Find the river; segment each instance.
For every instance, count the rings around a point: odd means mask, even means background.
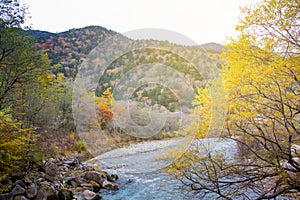
[[[101,191],[101,194],[104,200],[183,200],[187,199],[191,200],[198,199],[197,195],[192,194],[181,188],[182,184],[171,176],[161,171],[161,169],[168,165],[173,160],[170,158],[160,158],[160,156],[165,154],[169,149],[180,148],[187,148],[191,141],[181,138],[177,139],[146,142],[138,144],[132,145],[126,148],[119,148],[96,157],[88,162],[99,165],[100,164],[102,168],[110,173],[117,173],[119,176],[118,184],[120,185],[120,189],[115,191]],[[202,146],[206,149],[220,150],[230,156],[234,156],[236,153],[236,144],[232,141],[226,140],[226,141],[213,138],[201,139]],[[204,200],[209,200],[218,198],[213,194],[206,195]],[[279,198],[283,200],[288,198]]]

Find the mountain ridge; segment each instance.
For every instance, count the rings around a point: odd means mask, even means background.
[[[139,42],[153,44],[157,46],[165,47],[165,49],[149,48],[143,48],[137,49],[120,56],[110,64],[99,79],[95,94],[100,97],[106,89],[113,88],[121,79],[123,74],[131,71],[135,66],[137,70],[142,66],[149,64],[149,69],[144,69],[139,73],[133,74],[131,78],[135,78],[138,81],[149,81],[145,76],[154,80],[163,75],[167,74],[166,70],[159,75],[156,75],[157,72],[150,69],[151,67],[158,63],[173,68],[168,72],[170,77],[181,79],[171,71],[176,71],[184,77],[194,89],[206,83],[203,77],[204,73],[209,73],[210,70],[208,66],[214,65],[220,68],[222,64],[219,54],[223,47],[222,45],[215,43],[208,43],[198,46],[184,46],[166,41],[150,40],[136,40]],[[52,72],[55,74],[62,73],[67,77],[74,79],[78,72],[78,68],[87,61],[87,69],[93,74],[97,73],[96,67],[102,66],[101,61],[96,55],[89,56],[92,50],[102,42],[118,33],[100,26],[87,26],[87,27],[71,29],[60,33],[52,33],[44,31],[36,30],[31,31],[31,35],[36,36],[36,43],[32,46],[41,49],[47,53],[53,67]],[[171,111],[176,111],[180,105],[170,90],[163,89],[160,85],[149,85],[144,87],[136,88],[136,90],[132,91],[133,97],[136,101],[153,106],[157,104],[162,105]],[[204,68],[201,72],[193,66],[193,64],[186,59],[192,60],[195,55],[200,63]],[[188,91],[173,81],[174,88],[183,93]],[[118,47],[111,49],[106,50],[111,51],[118,55]],[[125,44],[120,43],[120,48],[122,49]],[[123,88],[124,91],[133,88]],[[184,93],[182,96],[187,97]],[[155,69],[159,70],[159,66]],[[133,41],[129,38],[128,41]]]
[[[94,25],[81,28],[75,28],[64,31],[63,32],[55,33],[39,30],[30,30],[29,34],[35,38],[37,42],[32,46],[43,50],[47,53],[50,60],[52,66],[56,66],[52,73],[64,73],[68,77],[75,77],[78,67],[86,57],[91,50],[95,48],[98,44],[102,42],[106,39],[118,33],[112,30],[107,29],[101,26],[92,26]],[[207,51],[218,53],[222,51],[223,45],[216,43],[212,42],[210,43],[206,43],[199,46]]]

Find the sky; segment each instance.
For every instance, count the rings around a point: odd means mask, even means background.
[[[145,29],[149,28],[164,29],[177,32],[192,40],[198,44],[213,42],[224,44],[227,37],[236,35],[235,26],[238,23],[240,14],[240,7],[247,5],[253,2],[257,2],[260,0],[83,0],[20,0],[20,2],[29,6],[29,11],[31,18],[27,20],[27,25],[31,25],[32,29],[42,30],[56,33],[68,30],[74,28],[79,28],[91,25],[99,25],[112,30],[122,33],[139,29]]]

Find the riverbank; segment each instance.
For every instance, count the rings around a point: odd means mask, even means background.
[[[116,182],[118,178],[118,174],[110,174],[103,170],[92,167],[81,162],[75,157],[70,156],[68,157],[62,157],[50,158],[34,169],[27,173],[23,172],[12,175],[10,180],[7,180],[7,184],[11,186],[10,192],[6,193],[0,195],[0,200],[13,199],[17,200],[21,199],[25,200],[30,199],[34,200],[47,199],[61,199],[70,200],[74,199],[83,200],[97,200],[102,198],[100,194],[100,190],[116,190],[120,187]]]
[[[183,138],[175,138],[173,139],[153,141],[148,141],[136,144],[133,144],[127,147],[117,149],[107,152],[95,157],[87,162],[92,166],[100,166],[105,169],[113,169],[117,170],[121,172],[132,173],[140,173],[156,171],[166,166],[175,158],[169,157],[162,158],[162,155],[166,155],[169,150],[176,149],[183,149],[189,145],[190,140]]]
[[[129,181],[128,180],[124,181],[128,175],[118,170],[113,171],[110,169],[116,169],[120,166],[131,166],[135,168],[139,166],[134,162],[138,159],[133,158],[131,159],[133,163],[124,164],[122,158],[127,158],[131,156],[145,156],[145,158],[149,158],[149,154],[156,155],[161,153],[167,148],[171,148],[184,142],[184,138],[144,142],[131,145],[125,148],[119,148],[100,155],[85,162],[80,162],[91,156],[87,153],[68,156],[59,156],[50,158],[35,166],[28,172],[21,172],[11,175],[10,179],[6,181],[6,185],[9,190],[9,192],[0,195],[0,200],[5,199],[77,199],[83,200],[86,199],[101,199],[101,193],[111,193],[108,191],[115,191],[119,189],[121,183],[123,188]],[[166,165],[159,165],[157,157],[153,156],[152,160],[148,160],[148,170],[152,171]],[[110,159],[115,159],[116,165],[110,166],[97,162],[100,161],[107,161]],[[117,181],[119,176],[119,172],[125,177],[122,177],[121,181]],[[139,168],[144,171],[144,167]],[[153,165],[149,165],[150,161]]]

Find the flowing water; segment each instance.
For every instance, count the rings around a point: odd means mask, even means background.
[[[94,158],[91,162],[99,164],[109,173],[117,173],[119,177],[118,183],[121,189],[114,191],[101,191],[101,194],[104,200],[181,200],[190,199],[188,200],[200,199],[197,196],[182,189],[182,184],[177,180],[162,171],[161,169],[169,164],[173,160],[160,158],[160,156],[166,153],[168,149],[187,147],[190,141],[182,139],[173,139],[175,140],[163,141],[155,141],[134,145],[127,148],[122,148],[111,151]],[[236,145],[233,141],[225,140],[220,140],[213,138],[201,140],[201,146],[205,149],[221,151],[227,155],[229,160],[236,154]],[[208,200],[218,198],[213,194],[209,194],[203,198]]]

